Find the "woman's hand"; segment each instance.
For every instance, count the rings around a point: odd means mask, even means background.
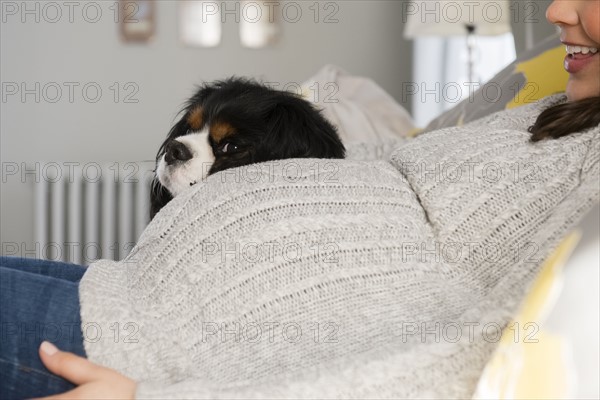
[[[96,365],[86,359],[71,353],[58,350],[55,346],[48,342],[42,342],[39,349],[39,354],[43,363],[51,372],[68,380],[77,385],[77,388],[61,394],[42,398],[45,399],[134,399],[136,384],[130,379],[111,369]]]

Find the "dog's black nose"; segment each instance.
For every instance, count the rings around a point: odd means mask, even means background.
[[[192,154],[186,145],[176,140],[171,140],[167,145],[165,149],[165,162],[170,165],[178,161],[184,162],[192,158]]]

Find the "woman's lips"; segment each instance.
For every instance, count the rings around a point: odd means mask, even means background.
[[[564,61],[564,67],[567,72],[573,74],[578,72],[585,68],[588,64],[592,62],[597,61],[600,56],[600,52],[594,54],[590,53],[586,54],[579,53],[571,54],[567,54]]]

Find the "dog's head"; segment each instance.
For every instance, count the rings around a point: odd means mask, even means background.
[[[308,102],[293,93],[275,90],[253,81],[237,77],[201,86],[182,111],[182,118],[174,125],[158,152],[156,160],[156,176],[152,184],[151,199],[151,218],[175,196],[211,174],[227,169],[259,162],[291,158],[344,158],[345,149],[334,127]]]

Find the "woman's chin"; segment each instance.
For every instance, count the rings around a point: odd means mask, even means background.
[[[587,98],[600,96],[600,82],[591,83],[587,82],[577,81],[570,79],[567,85],[566,90],[566,94],[569,102],[578,101]]]
[[[569,101],[578,101],[587,98],[600,96],[600,63],[596,63],[588,66],[585,70],[570,74],[569,77],[566,88],[566,94]]]

